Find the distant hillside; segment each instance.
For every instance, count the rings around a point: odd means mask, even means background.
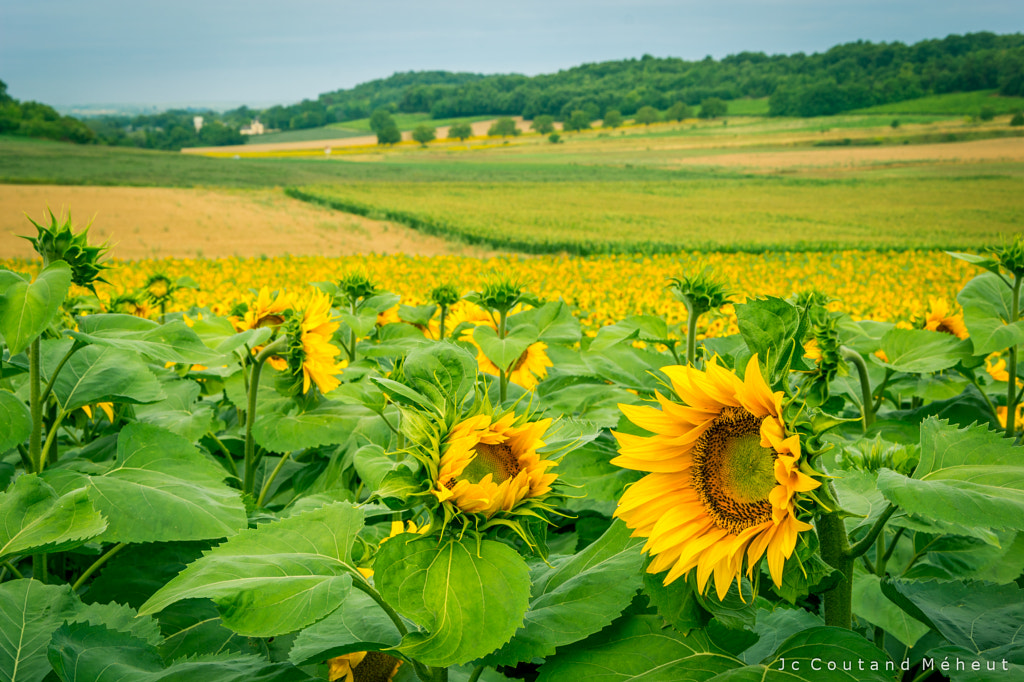
[[[33,101],[21,102],[7,95],[7,85],[0,79],[0,134],[84,143],[93,141],[95,137],[93,131],[80,121],[72,117],[62,116],[50,106]]]
[[[663,110],[678,101],[694,106],[711,97],[727,100],[770,97],[771,115],[811,116],[826,115],[935,94],[994,89],[1005,95],[1024,95],[1024,34],[975,33],[919,42],[915,44],[858,42],[841,45],[819,54],[768,55],[748,51],[716,60],[709,58],[699,61],[651,57],[587,64],[550,74],[536,76],[459,74],[443,72],[409,72],[327,93],[295,105],[275,107],[258,112],[265,125],[278,129],[295,129],[365,117],[382,106],[396,112],[429,112],[436,118],[487,115],[521,115],[529,119],[542,113],[565,119],[574,110],[586,111],[594,120],[613,108],[628,116],[647,105]]]

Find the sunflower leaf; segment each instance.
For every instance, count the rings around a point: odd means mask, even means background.
[[[343,603],[350,590],[352,578],[351,546],[363,523],[363,512],[347,503],[337,503],[238,533],[205,554],[148,599],[139,610],[140,615],[155,613],[182,599],[204,597],[213,599],[219,606],[225,626],[243,635],[262,637],[281,635],[309,625],[332,612]]]
[[[358,651],[378,651],[398,645],[402,639],[395,625],[381,607],[363,592],[354,591],[335,612],[299,633],[289,653],[289,658],[295,665],[303,665]]]
[[[11,356],[19,354],[45,330],[62,304],[71,284],[72,274],[69,265],[61,260],[47,265],[31,283],[15,273],[7,270],[0,272],[0,335],[4,338]]]
[[[520,325],[504,338],[498,338],[496,331],[488,326],[482,325],[477,327],[473,332],[473,339],[480,347],[485,356],[498,368],[508,371],[531,345],[538,340],[538,330],[534,325]]]
[[[99,402],[124,402],[140,404],[156,402],[166,397],[156,377],[136,354],[115,348],[89,345],[73,354],[54,382],[53,392],[65,412]]]
[[[601,537],[578,554],[558,560],[550,567],[545,566],[531,576],[533,584],[531,603],[523,626],[503,648],[486,659],[486,665],[509,665],[555,654],[555,648],[583,639],[608,625],[626,608],[641,585],[641,566],[643,556],[639,550],[642,539],[632,537],[624,523],[616,520]]]
[[[878,485],[884,496],[909,514],[955,527],[1024,530],[1024,466],[1021,462],[1020,450],[997,433],[979,425],[957,428],[946,422],[931,418],[922,422],[920,461],[911,478],[884,468],[878,474]]]
[[[51,671],[46,659],[46,648],[50,642],[52,633],[67,619],[73,617],[78,603],[68,585],[47,585],[32,579],[19,579],[0,584],[0,682],[39,682]]]
[[[742,667],[742,662],[714,645],[703,630],[693,630],[687,636],[663,627],[663,620],[658,616],[628,616],[617,621],[607,628],[583,641],[559,650],[559,655],[551,658],[541,667],[537,682],[557,682],[563,680],[591,680],[595,682],[609,682],[625,680],[707,680],[727,671]]]
[[[106,329],[94,324],[92,333],[69,331],[68,334],[74,338],[87,343],[115,348],[144,356],[154,361],[164,362],[209,364],[222,359],[221,355],[209,349],[200,339],[195,332],[181,321],[171,321],[161,325],[157,325],[145,330]]]
[[[509,641],[521,624],[529,602],[530,580],[526,563],[512,548],[494,541],[446,540],[439,545],[436,537],[404,533],[383,544],[375,561],[375,580],[382,595],[401,614],[421,626],[424,630],[408,634],[397,649],[402,653],[427,665],[444,667],[466,663],[485,655]]]
[[[0,560],[5,560],[14,555],[31,553],[44,549],[49,552],[65,550],[80,545],[103,532],[108,525],[102,516],[95,511],[85,488],[79,488],[61,496],[49,485],[35,474],[27,474],[18,478],[11,489],[5,493],[0,493]]]
[[[899,667],[885,652],[875,647],[859,634],[842,628],[821,626],[808,628],[794,634],[784,641],[772,655],[762,660],[760,664],[739,668],[711,677],[700,678],[711,682],[893,682],[893,672]],[[835,671],[828,666],[835,662]]]
[[[957,299],[964,310],[964,321],[970,335],[970,340],[973,345],[975,355],[986,355],[1024,342],[1024,320],[1012,321],[1011,309],[1013,298],[1012,290],[1006,286],[1002,279],[995,274],[985,273],[970,280],[958,294]]]
[[[0,423],[6,424],[6,428],[0,431],[0,454],[27,440],[30,434],[32,425],[31,414],[28,407],[12,393],[6,390],[0,390]]]
[[[889,361],[883,363],[874,355],[870,356],[872,360],[895,371],[917,374],[937,372],[953,367],[959,362],[970,358],[973,352],[970,340],[962,340],[950,334],[940,332],[916,329],[912,330],[893,328],[882,337],[882,349]]]

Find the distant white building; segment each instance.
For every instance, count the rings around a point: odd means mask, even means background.
[[[196,133],[198,134],[203,126],[204,120],[202,116],[193,116],[193,122],[195,129]]]
[[[264,134],[265,130],[264,126],[258,119],[254,119],[249,126],[241,128],[239,131],[241,135],[260,135]]]

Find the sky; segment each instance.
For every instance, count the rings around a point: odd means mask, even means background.
[[[64,107],[84,105],[212,106],[288,104],[401,71],[434,69],[483,73],[549,73],[583,63],[651,55],[695,60],[751,50],[769,53],[821,52],[836,44],[858,40],[911,42],[971,31],[1024,32],[1024,3],[1019,0],[869,0],[838,2],[831,0],[597,0],[425,1],[383,0],[256,0],[242,1],[0,0],[0,76],[13,97]]]

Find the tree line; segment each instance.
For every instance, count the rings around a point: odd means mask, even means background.
[[[62,116],[50,106],[32,101],[21,102],[8,95],[6,83],[0,80],[0,134],[12,135],[84,143],[94,142],[95,138],[94,132],[79,120],[69,116]]]
[[[291,105],[261,110],[260,119],[271,128],[294,129],[364,118],[381,108],[396,114],[428,112],[435,118],[471,116],[522,116],[528,119],[547,114],[565,122],[575,111],[583,111],[593,120],[604,118],[609,110],[631,117],[647,105],[663,112],[678,103],[694,107],[711,98],[723,100],[769,97],[771,115],[802,116],[828,115],[863,107],[952,92],[997,89],[1001,94],[1024,96],[1024,35],[983,32],[922,41],[914,44],[858,42],[843,44],[819,54],[766,55],[760,52],[743,52],[718,60],[708,57],[699,61],[651,57],[587,64],[554,73],[530,77],[512,74],[484,76],[476,74],[431,71],[400,73]]]

